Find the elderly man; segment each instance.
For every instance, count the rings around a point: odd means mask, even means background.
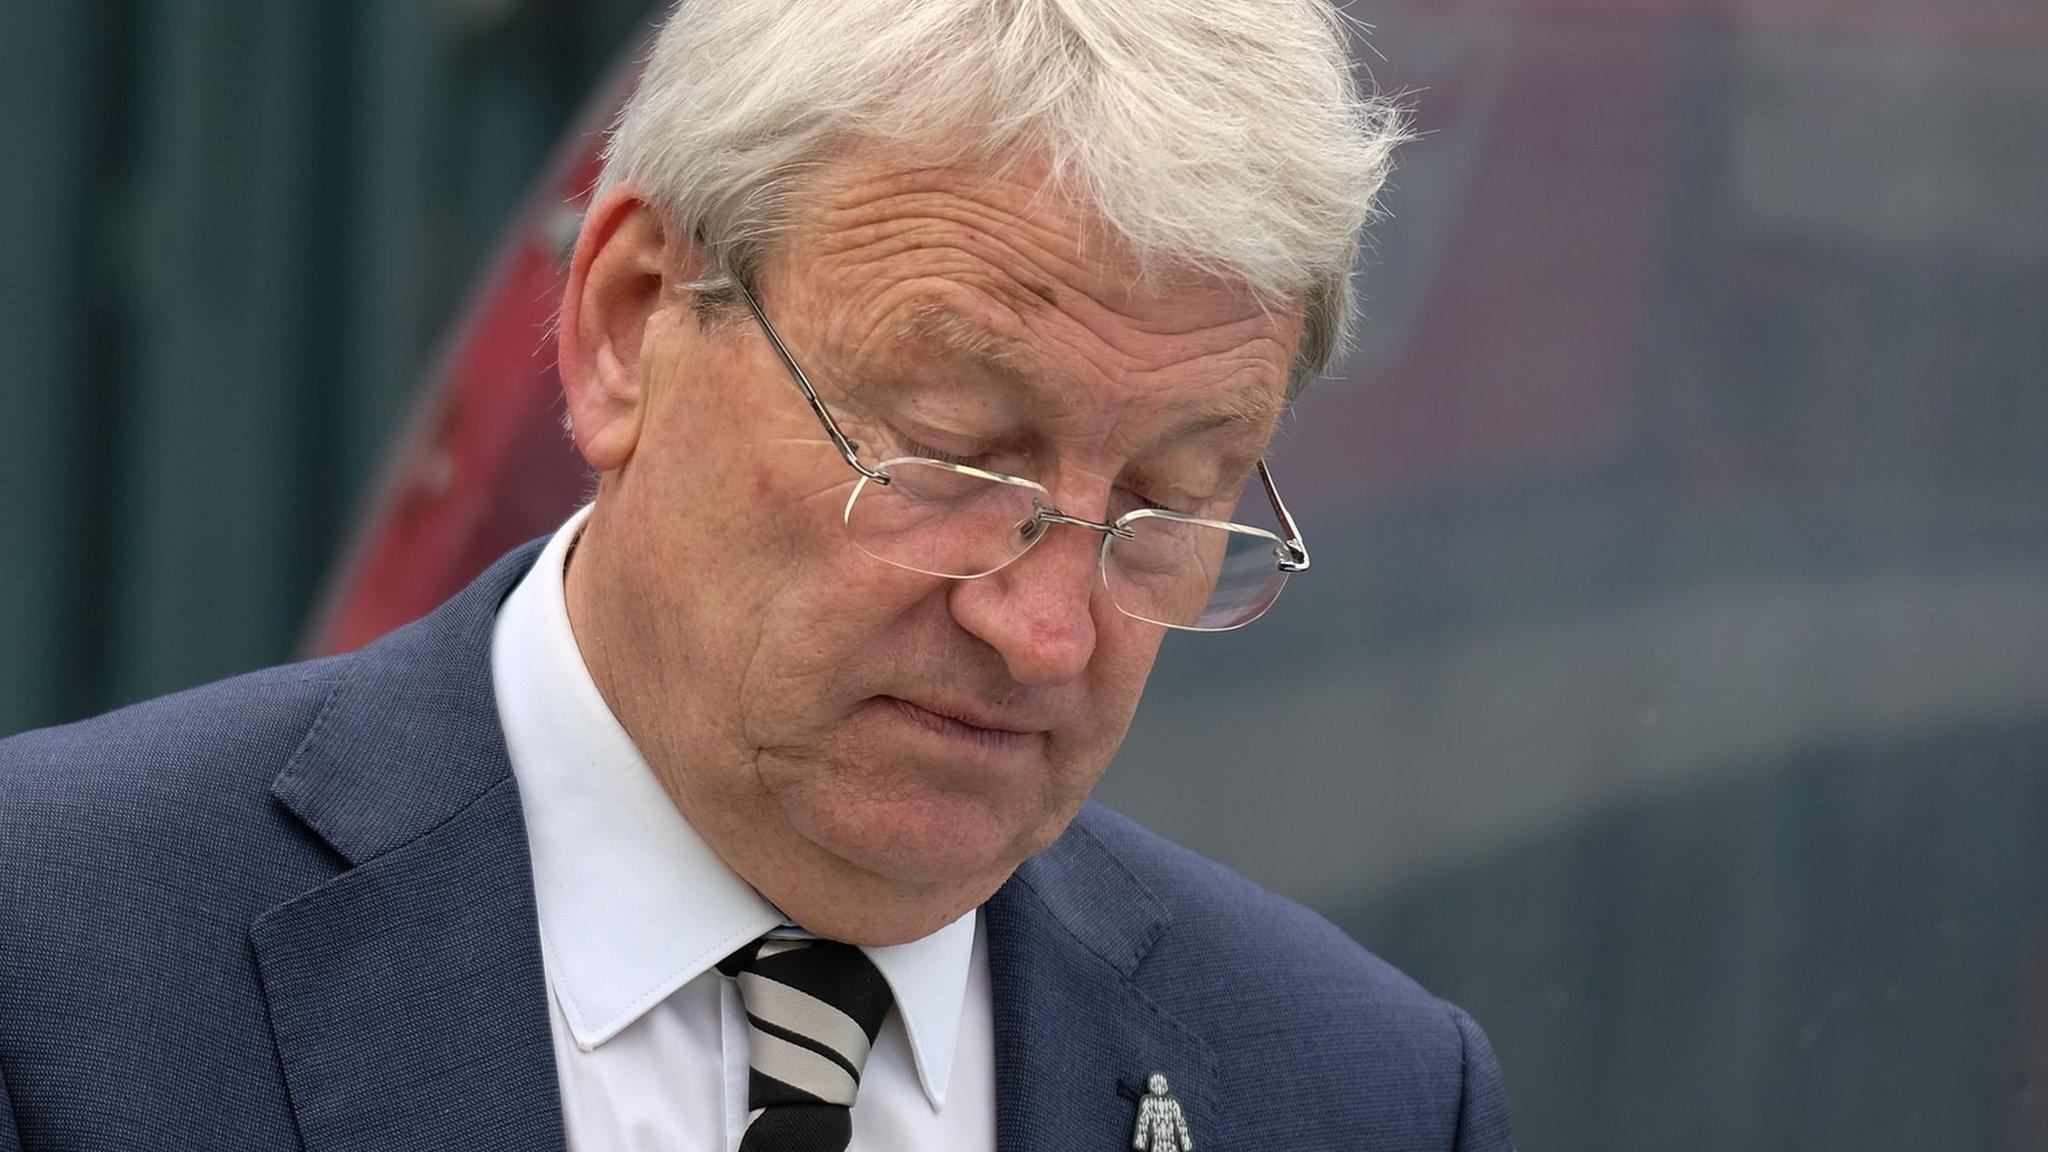
[[[0,744],[0,1149],[658,1149],[685,1152],[1492,1149],[1510,1146],[1499,1072],[1480,1029],[1305,911],[1085,801],[1125,733],[1164,632],[1247,625],[1310,555],[1261,458],[1288,398],[1339,346],[1357,237],[1400,132],[1398,117],[1354,92],[1337,15],[1315,0],[691,0],[666,24],[612,144],[563,297],[558,351],[574,442],[600,479],[595,500],[551,537],[510,554],[439,611],[358,653],[257,674]]]

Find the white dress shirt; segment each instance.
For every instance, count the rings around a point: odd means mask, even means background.
[[[712,967],[730,951],[785,922],[781,913],[723,862],[680,815],[595,687],[572,633],[564,592],[565,559],[589,512],[586,506],[560,528],[497,615],[492,654],[494,688],[529,835],[559,1083],[570,1152],[733,1152],[747,1124],[748,1027],[736,985]],[[850,1152],[992,1152],[994,1145],[993,1027],[984,930],[977,911],[907,945],[865,949],[888,982],[896,1002],[864,1068],[853,1116]]]

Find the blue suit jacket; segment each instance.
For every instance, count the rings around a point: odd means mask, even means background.
[[[354,654],[268,670],[0,743],[0,1150],[561,1150],[564,1142],[525,829],[496,713],[488,657],[495,609],[538,552],[538,541],[506,557],[440,610]],[[999,1152],[1109,1152],[1129,1146],[1146,1075],[1164,1071],[1201,1150],[1479,1150],[1511,1147],[1499,1069],[1479,1028],[1309,912],[1092,804],[1053,847],[1027,862],[986,905],[995,1030]]]

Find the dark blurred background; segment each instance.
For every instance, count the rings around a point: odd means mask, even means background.
[[[426,368],[527,187],[594,86],[654,15],[648,0],[357,0],[277,4],[267,0],[0,0],[0,437],[0,733],[65,719],[282,659],[290,653]]]
[[[1130,741],[1099,793],[1106,802],[1312,906],[1482,1020],[1499,1047],[1526,1149],[2035,1149],[2048,1147],[2048,128],[2048,9],[2030,0],[1387,0],[1348,7],[1377,26],[1370,72],[1414,106],[1425,137],[1409,147],[1362,274],[1367,326],[1344,375],[1311,393],[1272,456],[1317,557],[1270,617],[1241,635],[1170,640]],[[570,131],[653,13],[649,3],[417,0],[324,5],[15,0],[0,7],[0,733],[65,720],[342,641],[333,621],[413,575],[416,593],[468,575],[504,541],[547,529],[580,495],[552,418],[543,290],[508,267],[548,265],[593,137]],[[508,512],[429,562],[421,545],[465,483]],[[515,412],[497,455],[452,448]]]

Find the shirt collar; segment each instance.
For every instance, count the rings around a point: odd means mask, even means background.
[[[494,689],[528,831],[544,954],[573,1039],[586,1052],[603,1044],[661,1001],[749,940],[785,922],[780,912],[719,858],[680,814],[596,688],[573,636],[562,583],[568,553],[591,510],[586,505],[558,530],[496,616],[492,653]],[[905,1024],[923,1089],[934,1109],[943,1105],[965,1001],[977,913],[973,910],[930,935],[905,944],[864,949],[886,978]]]

